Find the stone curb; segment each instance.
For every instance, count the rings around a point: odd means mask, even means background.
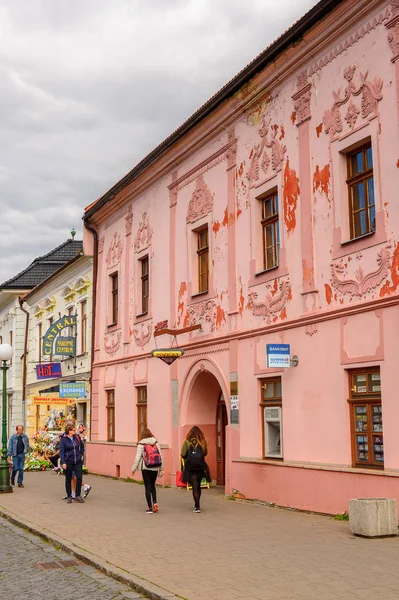
[[[0,507],[0,516],[17,526],[30,532],[47,542],[71,554],[81,561],[99,570],[108,576],[127,586],[131,587],[136,592],[143,594],[152,600],[182,600],[182,597],[160,587],[140,577],[126,571],[84,550],[61,538],[57,538],[51,534],[38,529],[33,525],[19,517],[17,518]]]

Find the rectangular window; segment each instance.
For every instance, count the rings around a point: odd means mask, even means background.
[[[107,441],[111,442],[115,442],[115,390],[106,390],[106,399],[107,405],[106,403],[107,417]]]
[[[148,255],[140,259],[141,265],[141,314],[148,313],[149,293],[149,259]]]
[[[40,364],[42,360],[42,325],[41,321],[38,325],[37,333],[38,345],[37,359]]]
[[[80,317],[81,323],[81,354],[86,353],[87,349],[87,301],[83,300],[80,305],[81,319]]]
[[[145,428],[147,428],[147,386],[141,386],[137,388],[137,440],[141,440],[141,431]]]
[[[74,335],[74,328],[75,327],[71,326],[67,328],[67,334],[69,337],[73,337]],[[67,310],[67,314],[68,316],[72,316],[74,313],[74,308],[73,306],[69,306]]]
[[[383,427],[381,397],[381,382],[379,368],[349,372],[350,393],[349,402],[350,403],[353,461],[353,466],[364,467],[383,468],[384,460]]]
[[[263,250],[263,269],[266,270],[274,268],[279,266],[280,239],[279,230],[279,219],[278,196],[277,192],[262,199],[262,218],[261,222],[262,228]]]
[[[111,324],[114,325],[118,323],[118,275],[119,274],[115,273],[111,275],[110,274],[111,286]]]
[[[282,429],[282,393],[281,378],[265,379],[260,381],[261,389],[261,404],[263,423],[263,458],[283,458]]]
[[[350,227],[351,239],[356,239],[364,235],[372,233],[376,231],[375,212],[374,185],[373,180],[373,163],[371,143],[368,143],[347,154],[347,169],[348,177],[347,181],[349,198],[349,205]]]
[[[207,228],[202,229],[197,232],[197,245],[198,267],[198,292],[201,293],[209,291],[209,256],[208,233],[208,226]]]

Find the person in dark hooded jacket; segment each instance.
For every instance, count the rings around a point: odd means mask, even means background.
[[[138,444],[136,455],[132,469],[133,474],[137,469],[141,469],[145,490],[145,495],[148,507],[145,513],[150,514],[158,512],[158,507],[155,484],[157,476],[162,477],[163,475],[163,458],[160,445],[152,433],[148,428],[144,428],[141,433],[141,438]],[[150,451],[156,448],[159,454],[160,464],[159,466],[149,466],[145,464],[145,454],[146,446],[149,446]]]
[[[65,473],[65,485],[67,497],[67,503],[72,503],[72,477],[74,473],[76,477],[76,496],[74,500],[80,503],[84,503],[84,499],[81,497],[82,475],[82,466],[84,451],[84,444],[81,439],[76,433],[75,425],[68,423],[65,428],[65,432],[61,439],[60,448],[60,454],[62,467]]]

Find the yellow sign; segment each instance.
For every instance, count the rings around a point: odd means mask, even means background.
[[[72,398],[47,397],[43,396],[34,396],[33,400],[33,404],[37,405],[41,404],[50,405],[69,405],[74,403],[74,399]]]
[[[180,348],[172,348],[168,349],[161,349],[153,350],[151,353],[153,357],[159,358],[166,363],[170,365],[177,359],[184,355],[184,350]]]

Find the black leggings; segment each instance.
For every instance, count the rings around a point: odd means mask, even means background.
[[[191,474],[191,478],[192,490],[194,502],[194,507],[198,509],[200,508],[201,486],[201,482],[204,476],[204,472],[200,471],[202,472],[192,472]]]
[[[67,464],[67,468],[65,472],[65,483],[66,493],[69,498],[72,494],[72,481],[73,473],[76,477],[76,489],[75,491],[76,497],[79,497],[81,493],[82,477],[82,463],[74,464]]]
[[[144,482],[145,490],[145,495],[148,507],[150,509],[157,503],[156,494],[156,488],[155,484],[158,473],[158,470],[146,470],[142,469],[142,477]]]

